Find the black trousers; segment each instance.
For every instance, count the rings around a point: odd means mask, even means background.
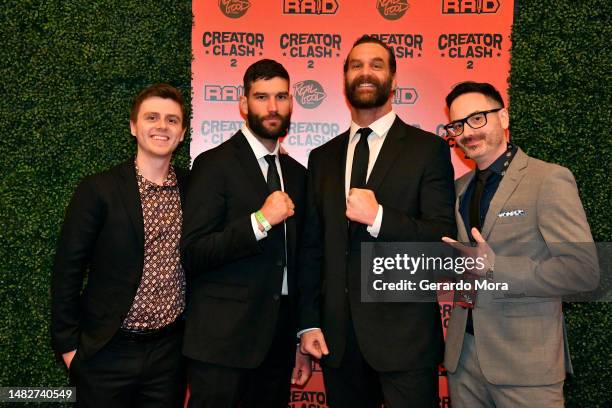
[[[136,340],[127,338],[119,332],[99,351],[92,357],[83,361],[79,356],[78,350],[71,364],[70,375],[72,382],[76,387],[77,406],[84,407],[116,408],[125,407],[183,407],[186,389],[185,363],[182,354],[182,331],[175,331],[160,338],[148,340]]]
[[[384,401],[385,408],[430,408],[439,406],[438,397],[438,367],[417,370],[390,372],[380,372],[373,369],[364,358],[359,347],[352,322],[349,317],[347,328],[346,346],[341,365],[337,368],[326,366],[323,361],[323,372],[328,404],[330,408],[379,408]]]
[[[272,344],[261,365],[253,369],[230,367],[188,359],[187,367],[190,390],[189,408],[232,408],[236,407],[251,408],[287,408],[290,394],[290,380],[295,358],[296,342],[295,332],[291,324],[289,302],[283,295],[278,319]]]

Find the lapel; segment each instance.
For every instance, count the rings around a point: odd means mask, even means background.
[[[179,190],[179,194],[181,203],[181,207],[184,207],[186,195],[186,190],[189,174],[185,169],[179,168],[175,166],[174,168],[177,179]]]
[[[255,196],[259,199],[253,206],[260,206],[269,194],[268,187],[258,162],[253,151],[245,137],[240,130],[231,138],[236,148],[236,154],[237,160],[245,175],[246,185],[253,189]]]
[[[487,240],[492,228],[497,220],[499,212],[515,190],[526,173],[526,169],[528,165],[528,156],[519,148],[514,158],[509,166],[506,174],[502,179],[498,188],[489,206],[482,230],[483,239]]]
[[[462,200],[465,193],[475,174],[474,169],[465,176],[459,179],[456,186],[457,190],[457,198],[455,202],[455,217],[457,221],[458,233],[458,241],[465,243],[470,241],[468,232],[467,231],[460,211],[461,205]]]
[[[346,204],[345,179],[347,152],[350,131],[347,131],[337,136],[339,142],[336,151],[331,153],[332,165],[332,170],[328,176],[333,177],[331,184],[333,187],[333,197],[329,198],[335,201],[333,207],[334,207],[337,215],[332,218],[340,222],[338,226],[343,233],[344,238],[348,239],[348,221],[346,217]],[[334,158],[340,158],[340,160],[334,160]]]
[[[121,199],[129,217],[139,245],[144,248],[144,223],[142,213],[142,206],[138,189],[138,185],[136,177],[136,173],[133,160],[132,160],[121,165],[119,169],[119,189],[121,193]]]
[[[397,115],[395,120],[388,132],[370,175],[366,184],[366,188],[376,192],[385,177],[385,176],[394,163],[401,152],[405,134],[402,129],[405,125]]]

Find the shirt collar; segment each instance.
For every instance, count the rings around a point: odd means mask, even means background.
[[[504,165],[507,159],[507,148],[487,169],[492,171],[494,173],[500,175],[504,171],[505,167]]]
[[[176,187],[178,182],[175,171],[172,165],[170,165],[169,170],[167,176],[165,180],[161,186],[145,178],[141,173],[138,165],[134,162],[138,183],[143,185],[145,189],[148,189],[164,187]]]
[[[277,140],[276,146],[273,152],[271,152],[257,139],[249,128],[244,123],[241,130],[255,155],[256,159],[259,160],[263,158],[267,155],[278,155],[279,147],[280,144]]]
[[[368,127],[374,132],[372,133],[378,137],[384,137],[393,124],[395,120],[396,116],[395,112],[392,110],[372,123]],[[350,127],[349,139],[351,142],[354,138],[357,132],[361,127],[352,121]]]

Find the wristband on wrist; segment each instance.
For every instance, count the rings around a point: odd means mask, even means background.
[[[259,209],[256,213],[255,211],[255,217],[258,222],[264,227],[264,231],[268,232],[272,227],[263,214]]]

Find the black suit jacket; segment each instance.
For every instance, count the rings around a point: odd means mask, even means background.
[[[260,364],[271,345],[277,321],[283,277],[282,256],[283,245],[279,246],[270,238],[276,228],[283,228],[283,224],[276,225],[263,240],[256,241],[249,215],[261,208],[269,193],[267,185],[255,156],[244,135],[240,132],[219,146],[201,154],[194,162],[187,197],[182,245],[182,262],[192,281],[192,295],[188,306],[184,345],[184,355],[205,362],[235,367],[252,368]],[[279,158],[285,190],[295,204],[295,214],[286,220],[287,268],[290,302],[294,304],[292,295],[296,292],[295,265],[297,242],[300,235],[304,210],[306,172],[303,166],[289,156],[280,154]]]
[[[89,358],[107,343],[120,327],[131,307],[142,276],[144,261],[144,225],[134,163],[133,159],[106,171],[87,177],[78,186],[68,207],[60,237],[53,268],[52,281],[52,311],[51,332],[54,351],[60,354],[79,348],[79,358]],[[175,168],[181,194],[183,203],[187,171]],[[88,283],[82,291],[85,276]]]
[[[378,371],[408,370],[435,365],[442,360],[443,342],[438,303],[360,303],[360,243],[369,241],[388,242],[414,241],[419,242],[439,242],[442,235],[454,236],[456,232],[453,209],[454,197],[453,171],[449,149],[442,139],[406,124],[397,117],[389,130],[365,188],[373,190],[379,203],[384,207],[380,233],[376,239],[370,236],[363,224],[350,236],[347,227],[345,189],[345,170],[349,131],[343,133],[310,153],[309,164],[306,223],[299,275],[300,315],[300,329],[321,327],[331,354],[322,362],[331,366],[339,366],[344,352],[349,303],[351,316],[361,351],[370,365]]]

